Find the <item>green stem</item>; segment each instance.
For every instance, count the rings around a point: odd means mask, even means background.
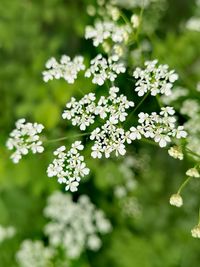
[[[200,155],[194,152],[188,148],[186,147],[185,149],[188,153],[200,158]]]
[[[153,141],[148,139],[143,138],[138,140],[152,145],[153,145],[157,147],[159,147],[158,143],[157,143]]]
[[[84,134],[79,134],[71,136],[63,137],[55,139],[45,140],[44,142],[46,143],[50,143],[57,142],[69,139],[73,137],[78,137],[85,136],[90,134],[92,133],[82,133]]]
[[[160,108],[162,108],[162,104],[158,95],[156,95],[156,99],[158,104]]]
[[[199,209],[198,222],[198,226],[200,226],[200,207]]]
[[[182,184],[179,188],[177,194],[180,194],[182,190],[188,183],[191,179],[191,177],[188,177]]]
[[[128,123],[131,117],[131,115],[133,115],[139,107],[140,107],[147,97],[149,95],[150,91],[146,93],[142,99],[138,104],[129,115],[129,117],[126,122],[127,125],[127,121]]]

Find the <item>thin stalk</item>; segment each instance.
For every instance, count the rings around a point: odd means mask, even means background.
[[[191,177],[188,177],[182,184],[179,188],[177,193],[180,194],[182,190],[188,183],[191,179]]]
[[[194,152],[188,148],[186,147],[185,149],[188,153],[200,158],[200,155]]]
[[[131,117],[131,115],[133,115],[139,107],[140,107],[147,97],[149,95],[150,91],[149,92],[144,95],[144,96],[138,104],[129,115],[129,117],[126,122],[126,123],[129,122],[129,121]]]
[[[57,142],[69,139],[75,137],[79,137],[88,135],[91,133],[82,133],[84,134],[79,134],[71,136],[63,137],[55,139],[45,140],[44,142],[46,143],[50,143]]]
[[[198,222],[199,227],[200,225],[200,209],[199,207],[199,211]]]

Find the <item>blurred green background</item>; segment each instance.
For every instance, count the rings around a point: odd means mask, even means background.
[[[10,225],[16,227],[17,233],[15,237],[0,244],[0,267],[16,267],[15,254],[24,239],[44,239],[42,231],[45,221],[43,214],[43,209],[48,195],[58,189],[63,191],[63,187],[58,185],[55,179],[50,180],[46,174],[46,169],[52,157],[52,151],[59,145],[53,143],[48,145],[44,154],[34,156],[30,155],[15,165],[9,160],[10,154],[5,147],[5,142],[17,119],[24,117],[28,120],[42,123],[45,127],[45,133],[50,139],[65,136],[72,136],[79,131],[61,119],[61,114],[65,104],[72,95],[80,97],[79,88],[85,91],[99,91],[82,76],[72,86],[61,80],[45,84],[42,79],[42,73],[46,60],[52,56],[59,58],[63,53],[68,55],[83,54],[87,61],[97,53],[90,42],[83,39],[85,25],[93,23],[93,18],[89,17],[85,11],[88,4],[95,4],[95,1],[83,0],[0,0],[0,94],[1,98],[0,111],[0,224],[5,226]],[[87,267],[196,267],[200,266],[200,242],[191,237],[190,230],[197,220],[200,185],[197,180],[191,184],[183,194],[187,201],[181,210],[169,206],[168,201],[170,196],[184,179],[185,170],[192,163],[190,158],[182,162],[178,162],[168,157],[167,152],[147,144],[140,144],[136,142],[130,149],[131,160],[137,159],[143,166],[130,168],[133,178],[137,183],[137,188],[123,201],[134,198],[140,212],[126,212],[127,207],[115,198],[113,193],[114,187],[123,182],[124,171],[119,172],[119,167],[124,165],[123,159],[95,160],[90,159],[89,152],[85,152],[88,164],[92,170],[90,177],[82,183],[78,194],[87,193],[95,204],[104,211],[113,224],[113,232],[105,237],[102,249],[96,253],[87,252],[87,256],[80,259],[74,266]],[[144,11],[144,25],[151,25],[141,35],[151,43],[152,48],[147,57],[155,58],[175,69],[180,75],[180,85],[187,87],[193,95],[196,84],[200,79],[200,32],[182,30],[182,25],[196,12],[194,2],[189,0],[169,0],[164,3],[158,2],[156,7],[151,7]],[[58,143],[69,146],[73,139]],[[133,65],[137,66],[141,61],[134,60]],[[148,160],[142,158],[147,155]],[[122,81],[123,86],[127,85]]]

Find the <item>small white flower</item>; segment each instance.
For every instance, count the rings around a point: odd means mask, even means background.
[[[180,194],[176,193],[178,194],[173,194],[170,198],[170,204],[177,207],[181,207],[183,204],[183,200]]]
[[[176,159],[183,160],[184,155],[183,154],[181,148],[180,148],[176,146],[172,146],[174,147],[170,147],[169,151],[168,149],[168,154],[172,157]]]
[[[131,16],[131,22],[133,26],[133,28],[138,28],[140,24],[140,19],[138,15],[134,14]]]
[[[191,231],[192,237],[196,238],[200,238],[200,225],[198,225],[194,227]]]
[[[200,177],[200,174],[196,168],[194,167],[195,168],[191,168],[186,171],[186,175],[191,177],[198,178]]]
[[[71,190],[69,191],[74,192],[78,190],[78,185],[80,184],[76,181],[72,181],[68,180],[67,182],[66,180],[66,185],[65,189],[66,191]]]

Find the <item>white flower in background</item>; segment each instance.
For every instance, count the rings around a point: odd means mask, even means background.
[[[55,151],[54,152],[54,156],[56,156],[52,163],[48,165],[47,171],[48,177],[52,177],[56,176],[58,179],[58,181],[61,185],[62,183],[66,184],[65,189],[66,191],[70,190],[68,191],[74,192],[78,190],[78,186],[81,179],[83,177],[89,174],[89,170],[86,166],[85,161],[84,163],[84,158],[79,152],[84,148],[80,141],[77,141],[72,144],[71,148],[67,153],[66,151],[66,147],[62,146]]]
[[[130,33],[131,29],[129,25],[117,25],[116,22],[112,21],[96,21],[94,27],[92,26],[86,26],[85,33],[85,38],[88,39],[92,39],[93,41],[93,45],[97,47],[98,46],[104,42],[105,40],[109,39],[114,43],[122,43],[127,41]],[[118,12],[117,14],[115,9],[113,14],[113,16],[118,19]]]
[[[11,238],[15,235],[16,231],[16,229],[15,228],[11,226],[5,227],[1,225],[0,226],[0,244],[6,240]]]
[[[188,99],[184,101],[182,106],[180,110],[181,113],[185,115],[189,116],[189,118],[184,125],[185,128],[189,134],[187,140],[187,147],[194,152],[198,154],[200,154],[200,145],[199,141],[200,131],[200,122],[199,124],[200,118],[200,109],[198,101],[195,99]]]
[[[172,157],[176,159],[183,160],[184,155],[183,154],[181,148],[177,146],[172,146],[174,147],[170,147],[169,151],[168,149],[168,154]]]
[[[79,101],[75,101],[77,100],[73,97],[72,96],[71,101],[66,104],[66,108],[63,113],[62,115],[63,119],[71,120],[73,126],[77,126],[76,125],[80,127],[80,130],[84,131],[88,126],[94,123],[95,115],[94,116],[95,109],[96,107],[94,102],[96,98],[94,94],[92,93],[90,93],[86,95]]]
[[[200,18],[198,17],[192,17],[187,21],[186,25],[186,29],[190,30],[191,31],[195,31],[200,32]]]
[[[180,98],[188,95],[188,89],[178,86],[175,86],[171,94],[166,96],[167,95],[162,95],[161,98],[162,102],[166,105],[168,105],[180,99]]]
[[[194,167],[195,168],[191,168],[186,171],[186,175],[192,177],[196,178],[200,178],[200,174],[196,168]]]
[[[37,241],[25,240],[21,245],[20,250],[17,252],[16,257],[17,263],[18,263],[20,267],[50,267],[52,266],[51,262],[51,258],[52,258],[54,253],[53,250],[46,247],[44,245],[41,241]]]
[[[177,207],[181,207],[183,204],[183,200],[180,194],[176,193],[178,194],[173,194],[170,198],[170,204]]]
[[[111,3],[125,8],[130,9],[139,7],[146,8],[153,2],[157,1],[159,0],[122,0],[124,1],[120,0],[111,0]]]
[[[131,127],[130,140],[141,139],[142,135],[146,138],[150,138],[154,140],[157,144],[158,142],[160,147],[164,147],[168,144],[167,143],[171,142],[171,137],[174,137],[179,139],[184,138],[188,135],[187,134],[183,126],[178,126],[176,129],[176,118],[173,116],[175,112],[173,108],[171,107],[162,107],[160,113],[153,112],[149,115],[148,113],[144,113],[142,112],[138,114],[139,118],[138,122],[141,124],[136,127]]]
[[[74,83],[74,82],[77,77],[78,72],[85,69],[85,64],[84,66],[83,60],[84,60],[82,56],[75,56],[73,60],[71,60],[69,56],[65,55],[62,55],[60,62],[56,62],[58,61],[53,57],[51,58],[47,61],[45,67],[46,65],[47,70],[43,71],[43,79],[46,83],[47,82],[50,80],[64,78],[67,82],[71,84]]]
[[[26,122],[26,120],[24,119],[19,119],[16,123],[16,129],[13,130],[10,134],[10,136],[6,143],[7,148],[10,150],[14,150],[14,152],[11,156],[11,158],[14,163],[18,163],[22,156],[28,154],[30,150],[34,153],[41,153],[45,150],[44,149],[42,145],[42,141],[40,141],[38,133],[39,135],[45,127],[42,124]]]
[[[99,234],[105,234],[111,231],[111,226],[110,222],[106,219],[104,213],[96,208],[90,201],[88,197],[85,195],[80,196],[77,202],[73,201],[70,195],[67,195],[60,192],[55,192],[49,197],[47,206],[44,211],[45,216],[51,220],[45,227],[45,232],[49,238],[50,246],[57,247],[61,247],[65,252],[67,257],[71,259],[79,258],[81,254],[84,250],[89,249],[94,251],[98,250],[101,246],[101,240]]]
[[[88,15],[91,16],[95,16],[96,12],[96,10],[95,6],[91,5],[88,5],[86,9]]]
[[[184,101],[180,110],[181,113],[188,116],[192,118],[192,117],[196,116],[196,114],[200,112],[200,106],[198,101],[194,99],[188,99]]]
[[[196,238],[200,238],[200,225],[198,225],[194,227],[191,231],[192,237]]]
[[[119,57],[116,55],[112,56],[107,59],[105,58],[100,54],[98,54],[95,58],[91,60],[90,64],[90,68],[87,69],[85,73],[85,77],[93,77],[92,82],[92,83],[97,84],[100,86],[101,86],[106,82],[104,81],[109,80],[112,82],[116,79],[118,74],[123,73],[127,70],[126,69],[123,63],[119,62]]]
[[[131,22],[133,26],[133,28],[138,28],[140,24],[140,17],[138,15],[134,14],[131,16]]]
[[[156,96],[154,95],[160,94],[169,95],[172,93],[171,89],[173,85],[174,82],[178,79],[178,75],[176,74],[174,70],[169,70],[169,66],[167,64],[163,65],[157,65],[158,61],[156,60],[152,60],[154,61],[146,61],[145,64],[146,69],[142,69],[138,67],[137,67],[133,73],[134,78],[137,80],[136,85],[135,91],[138,93],[138,96],[142,96],[148,92],[150,91],[151,95]]]

